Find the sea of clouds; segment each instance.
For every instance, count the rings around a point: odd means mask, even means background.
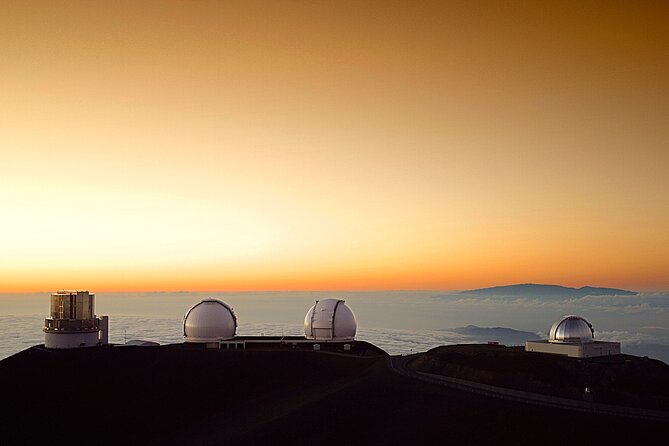
[[[190,306],[202,299],[212,297],[221,299],[233,306],[239,320],[238,334],[275,336],[303,334],[302,323],[304,315],[314,300],[327,297],[341,297],[355,312],[359,323],[358,338],[372,342],[392,354],[406,354],[448,344],[495,341],[508,345],[521,345],[523,339],[545,337],[552,323],[565,314],[578,314],[589,320],[595,327],[597,340],[621,341],[623,352],[660,359],[669,363],[669,293],[644,293],[634,296],[591,296],[563,300],[501,296],[479,297],[461,293],[423,292],[327,292],[225,293],[135,293],[101,294],[97,296],[97,313],[110,315],[110,342],[122,343],[126,340],[143,339],[166,343],[181,342],[183,316]],[[43,343],[42,327],[48,311],[48,292],[30,295],[0,295],[0,359],[34,345]]]

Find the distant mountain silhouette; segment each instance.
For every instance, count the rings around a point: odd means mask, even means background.
[[[612,288],[606,288],[586,286],[579,288],[574,288],[555,285],[533,284],[515,284],[517,285],[500,286],[471,290],[462,291],[462,293],[486,296],[503,296],[526,297],[549,298],[559,298],[563,299],[574,298],[580,298],[588,295],[593,296],[609,295],[613,296],[622,295],[637,295],[638,292]]]
[[[473,341],[478,342],[496,341],[501,343],[510,345],[519,344],[524,344],[526,340],[540,339],[537,333],[516,330],[511,328],[499,327],[481,327],[473,325],[469,325],[465,327],[460,327],[443,330],[460,334],[469,338]]]

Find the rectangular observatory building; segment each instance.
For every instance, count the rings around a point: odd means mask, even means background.
[[[621,353],[620,343],[614,342],[595,341],[587,343],[553,343],[548,340],[540,340],[536,341],[526,341],[525,351],[530,352],[535,352],[562,355],[570,357],[583,358],[617,355]]]

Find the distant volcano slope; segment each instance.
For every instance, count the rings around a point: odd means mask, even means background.
[[[516,345],[524,345],[526,340],[535,340],[540,338],[538,334],[532,332],[516,330],[511,328],[501,327],[481,327],[473,325],[469,325],[464,327],[459,327],[440,330],[451,334],[460,335],[456,342],[461,343],[498,342],[503,344]]]
[[[557,285],[533,284],[518,284],[514,285],[498,286],[493,287],[462,291],[459,293],[483,296],[495,296],[516,297],[539,298],[562,299],[573,299],[588,296],[630,296],[637,295],[638,292],[620,289],[585,286],[578,288],[574,288]]]

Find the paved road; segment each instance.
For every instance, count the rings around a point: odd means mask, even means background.
[[[404,377],[463,391],[500,399],[528,404],[606,415],[610,415],[664,422],[669,422],[669,412],[634,408],[597,403],[586,402],[504,388],[444,376],[414,371],[407,366],[417,355],[410,356],[391,356],[387,358],[387,364],[390,370]]]

